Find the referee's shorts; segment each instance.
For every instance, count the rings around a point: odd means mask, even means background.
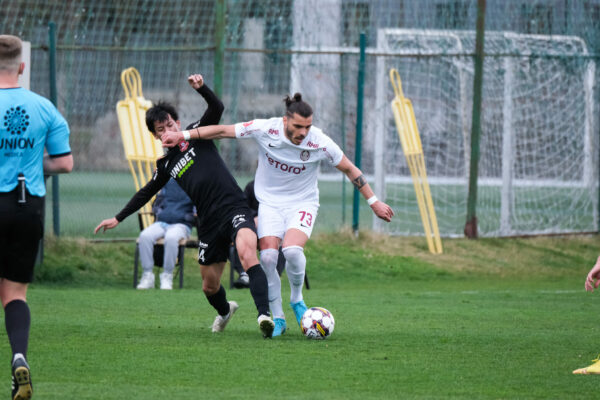
[[[33,279],[35,263],[39,247],[39,243],[43,236],[44,224],[44,210],[45,198],[27,194],[25,204],[18,204],[17,189],[10,192],[0,193],[0,278],[22,283],[30,283]]]

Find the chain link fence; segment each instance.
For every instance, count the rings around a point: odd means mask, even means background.
[[[134,192],[122,147],[115,106],[124,97],[119,73],[133,65],[142,75],[144,96],[151,101],[168,100],[177,105],[183,125],[196,120],[205,110],[204,102],[186,85],[189,73],[202,73],[208,85],[219,90],[226,108],[222,124],[282,115],[284,96],[299,90],[315,110],[314,123],[340,144],[350,159],[354,160],[357,110],[357,84],[360,32],[367,35],[367,63],[364,98],[363,171],[374,186],[376,180],[383,182],[377,189],[396,210],[393,224],[373,224],[370,210],[363,201],[360,212],[361,229],[373,227],[392,234],[422,234],[418,209],[389,108],[393,93],[386,74],[390,67],[400,70],[407,96],[414,103],[442,236],[461,235],[466,216],[475,24],[477,13],[477,0],[146,0],[94,1],[21,0],[3,3],[0,13],[2,31],[32,42],[30,89],[49,98],[48,25],[52,20],[57,26],[58,107],[70,123],[75,172],[60,177],[60,225],[63,236],[91,237],[94,226],[102,219],[116,214]],[[600,0],[487,0],[485,61],[478,216],[481,236],[497,236],[517,234],[598,231],[598,124],[600,31]],[[334,231],[350,224],[352,187],[337,170],[322,167],[321,204],[316,231]],[[254,175],[256,148],[230,139],[220,143],[221,153],[242,186]],[[139,229],[133,216],[105,237],[136,237]],[[383,151],[377,149],[378,135],[383,135]],[[507,131],[513,132],[508,147]]]

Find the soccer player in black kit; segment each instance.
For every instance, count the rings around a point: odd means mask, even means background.
[[[210,304],[216,309],[218,314],[212,326],[212,332],[222,332],[238,307],[236,302],[227,300],[225,291],[220,281],[228,256],[230,242],[235,242],[242,265],[250,279],[250,291],[258,311],[258,325],[264,337],[271,337],[274,326],[269,314],[268,288],[267,279],[256,255],[257,241],[253,212],[249,209],[242,191],[224,163],[212,141],[195,140],[182,142],[177,146],[169,149],[165,156],[157,160],[157,167],[151,180],[133,196],[127,204],[115,217],[103,220],[95,229],[95,233],[116,227],[120,222],[143,206],[173,177],[192,200],[197,209],[199,249],[198,260],[203,281],[203,290]],[[159,141],[165,132],[181,130],[178,114],[172,105],[160,101],[146,112],[146,123],[149,130]],[[224,108],[222,102],[205,84],[200,74],[188,76],[188,82],[208,102],[208,107],[200,120],[188,126],[188,129],[219,123]]]

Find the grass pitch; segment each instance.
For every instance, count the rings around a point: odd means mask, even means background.
[[[263,341],[257,327],[255,309],[248,290],[228,290],[228,297],[239,302],[241,307],[223,334],[212,334],[210,328],[215,314],[203,296],[193,251],[187,252],[185,289],[140,291],[131,289],[133,243],[99,244],[69,240],[47,240],[45,260],[28,294],[33,317],[29,355],[36,399],[163,399],[167,398],[262,399],[296,399],[319,398],[352,399],[585,399],[597,390],[597,376],[572,376],[573,369],[587,365],[600,351],[596,341],[599,322],[595,312],[599,299],[583,290],[584,277],[598,255],[598,237],[517,239],[445,240],[443,256],[430,255],[422,238],[388,238],[362,234],[358,241],[348,234],[319,236],[310,241],[306,251],[311,289],[304,292],[307,305],[327,307],[337,319],[334,334],[325,341],[309,341],[302,336],[289,307],[284,304],[290,330],[281,338]],[[0,372],[9,392],[8,345],[5,333],[2,351],[8,366]],[[289,296],[287,280],[283,275],[284,300]]]

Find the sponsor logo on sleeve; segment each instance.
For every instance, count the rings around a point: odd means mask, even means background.
[[[322,149],[330,162],[333,163],[334,161],[333,157],[330,152],[328,152],[326,147],[323,147]]]
[[[236,214],[232,220],[232,224],[234,228],[236,228],[241,224],[245,222],[246,222],[245,214],[238,214],[237,216]]]

